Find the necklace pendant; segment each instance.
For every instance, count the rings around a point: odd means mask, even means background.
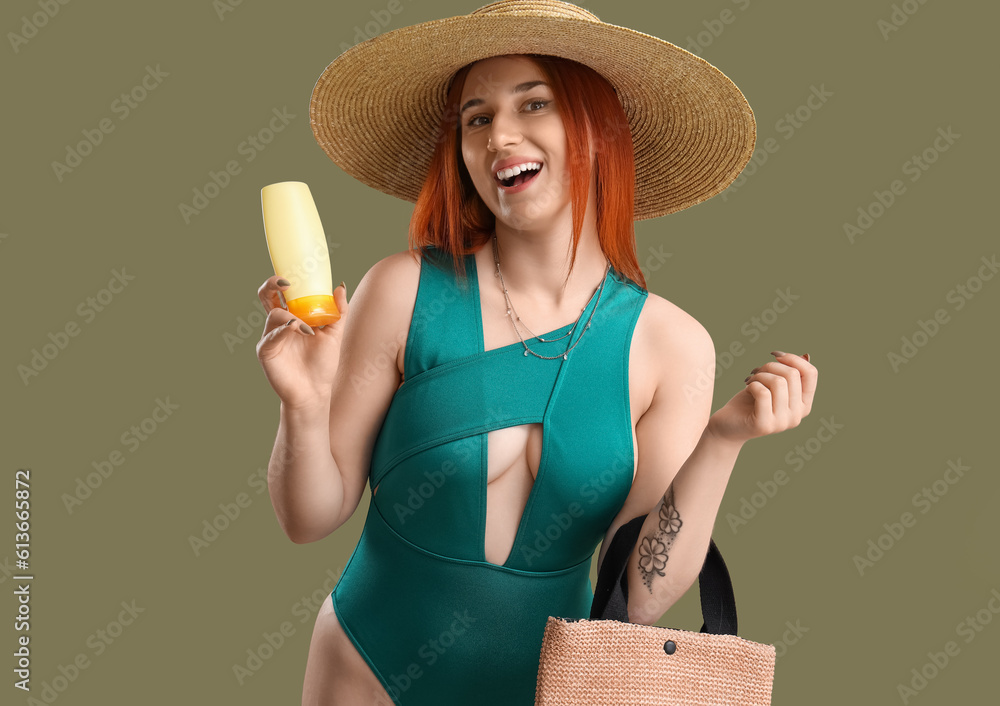
[[[528,355],[528,349],[526,348],[523,355],[526,356]]]
[[[564,353],[562,357],[565,361],[568,357],[568,353]]]

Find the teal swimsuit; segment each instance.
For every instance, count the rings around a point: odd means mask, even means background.
[[[444,253],[431,247],[422,253],[419,287],[405,348],[404,381],[393,397],[374,447],[369,482],[373,494],[361,537],[331,596],[339,622],[395,702],[403,706],[532,706],[542,638],[548,616],[588,618],[594,594],[589,574],[593,555],[631,489],[634,461],[628,382],[630,338],[648,292],[611,267],[589,330],[567,358],[541,359],[525,353],[520,342],[485,352],[475,258],[465,256],[468,289],[463,289]],[[508,558],[502,567],[485,560],[487,432],[504,427],[537,422],[544,424],[540,464]],[[577,340],[597,301],[596,290],[572,336],[551,342],[527,341],[541,355],[558,356]],[[539,336],[558,337],[574,326],[570,324]]]

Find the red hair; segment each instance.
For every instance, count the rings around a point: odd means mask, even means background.
[[[574,262],[587,204],[590,182],[589,135],[594,140],[596,184],[596,220],[600,247],[614,269],[645,289],[646,285],[636,255],[634,225],[634,196],[635,180],[633,146],[627,118],[612,86],[596,71],[578,62],[553,56],[527,55],[539,68],[549,81],[562,118],[567,140],[573,234],[570,273]],[[461,158],[461,132],[458,122],[459,102],[471,64],[456,72],[450,87],[430,167],[412,215],[409,230],[409,248],[414,249],[429,245],[452,255],[456,275],[464,281],[463,258],[491,239],[496,218],[479,196]]]

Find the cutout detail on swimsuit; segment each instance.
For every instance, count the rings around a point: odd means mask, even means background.
[[[517,542],[528,506],[534,492],[542,462],[542,451],[544,444],[544,429],[542,423],[529,423],[500,428],[487,433],[486,510],[483,547],[485,560],[499,566],[506,566],[517,549]],[[507,547],[502,558],[494,555],[496,546]]]

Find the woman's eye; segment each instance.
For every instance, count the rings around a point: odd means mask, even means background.
[[[530,101],[525,104],[525,109],[529,112],[535,112],[544,108],[552,102],[547,99],[536,99]],[[488,116],[480,114],[472,117],[466,123],[466,127],[478,127],[487,124],[489,120]]]

